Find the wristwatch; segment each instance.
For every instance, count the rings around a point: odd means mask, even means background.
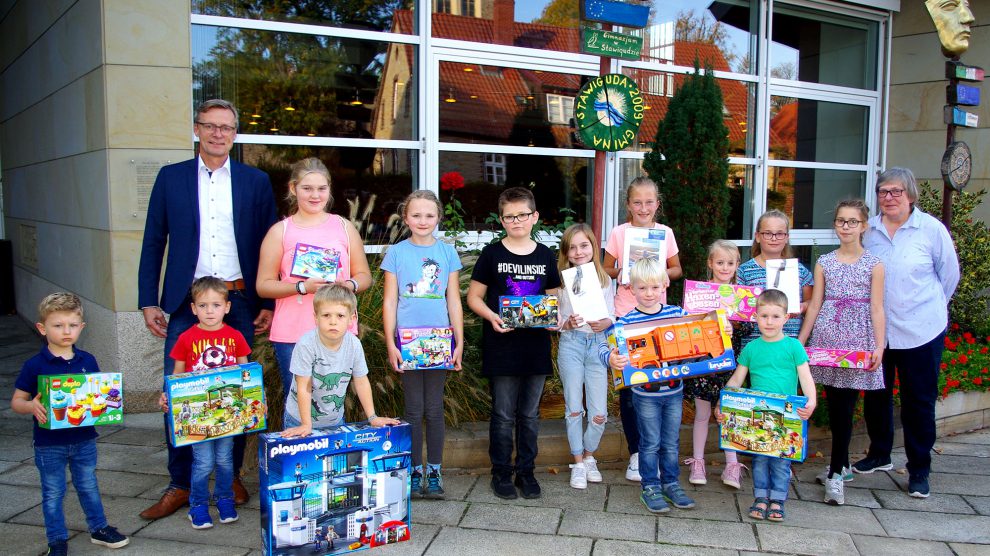
[[[306,292],[305,281],[297,281],[295,287],[297,292],[301,295],[306,295],[307,291]]]

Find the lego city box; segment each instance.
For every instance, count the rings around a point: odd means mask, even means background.
[[[722,309],[707,313],[653,320],[629,324],[616,323],[606,331],[609,346],[629,358],[629,363],[622,369],[611,369],[613,387],[617,389],[653,383],[659,383],[730,371],[737,367],[731,341],[731,327]]]
[[[401,354],[400,370],[407,370],[454,369],[453,356],[454,342],[453,329],[449,327],[423,327],[421,328],[401,328],[397,329],[398,344]]]
[[[123,421],[123,404],[122,373],[117,372],[87,373],[38,376],[38,391],[40,395],[40,402],[46,409],[48,416],[46,423],[38,425],[43,428],[54,430],[87,426],[120,425]]]
[[[808,423],[797,415],[796,410],[808,403],[805,396],[778,394],[746,389],[727,387],[722,390],[720,396],[720,411],[722,415],[719,431],[720,449],[785,459],[802,463],[807,456],[808,436]]]
[[[290,276],[301,278],[317,278],[329,282],[335,281],[340,265],[340,255],[337,250],[303,243],[297,243],[294,250],[292,263],[290,271]]]
[[[756,312],[756,299],[762,291],[761,287],[732,284],[722,284],[685,280],[682,308],[689,313],[700,313],[720,309],[725,310],[728,320],[747,322],[755,322]]]
[[[868,370],[872,354],[867,351],[863,351],[839,349],[818,348],[809,347],[805,349],[808,356],[810,365],[841,368],[846,368],[864,370]]]
[[[527,295],[525,296],[500,296],[498,300],[499,310],[499,316],[502,320],[505,327],[510,328],[549,328],[558,326],[558,311],[559,307],[557,295]]]
[[[356,423],[320,430],[301,438],[282,438],[279,433],[259,434],[259,457],[262,545],[267,556],[298,554],[340,554],[405,541],[410,538],[410,514],[411,432],[407,423],[389,427],[373,427],[366,423]]]
[[[266,429],[266,410],[262,368],[257,362],[251,362],[246,364],[223,367],[217,369],[167,376],[165,388],[168,404],[167,420],[170,441],[175,448],[219,438],[262,431]]]

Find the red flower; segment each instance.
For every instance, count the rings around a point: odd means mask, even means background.
[[[943,388],[942,393],[942,397],[944,398],[948,396],[949,392],[949,387],[947,386]]]
[[[973,384],[978,385],[982,385],[983,380],[982,377],[978,377],[980,376],[976,377],[972,380]]]
[[[950,364],[954,366],[958,364],[958,360],[956,359],[951,359],[950,362]]]
[[[968,359],[967,355],[964,354],[959,356],[959,362],[963,364],[964,364],[968,363]]]
[[[900,391],[896,388],[895,388],[893,389],[892,390],[892,395],[897,396],[899,392]]]
[[[961,374],[963,378],[968,377],[968,372],[966,371],[963,371]]]
[[[980,370],[981,374],[986,374],[990,373],[990,369],[989,369],[986,367],[985,367]]]
[[[951,329],[953,330],[957,330],[959,329],[959,325],[956,323],[952,323],[951,325]]]
[[[948,367],[948,365],[944,362],[940,364],[940,369],[942,370],[946,370]]]
[[[980,353],[983,354],[987,354],[990,349],[986,346],[985,346],[980,349]]]
[[[972,337],[968,337],[967,339],[966,337],[966,343],[969,344],[975,344],[976,340]]]
[[[973,355],[973,349],[972,351],[971,349],[967,351],[967,355]]]
[[[463,177],[459,172],[454,171],[448,172],[442,175],[440,179],[440,188],[445,191],[455,191],[464,187],[465,187],[465,182]]]
[[[973,338],[973,335],[969,332],[965,332],[963,335],[964,338],[968,340]]]

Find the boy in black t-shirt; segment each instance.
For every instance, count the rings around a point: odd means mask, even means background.
[[[516,187],[505,190],[499,197],[499,215],[507,236],[499,242],[486,246],[478,258],[467,295],[468,307],[491,324],[483,327],[482,372],[489,379],[492,399],[489,452],[492,463],[492,489],[495,495],[504,499],[516,499],[518,486],[524,498],[539,498],[541,491],[534,475],[535,461],[538,449],[539,404],[546,376],[552,373],[550,333],[547,329],[507,329],[498,313],[498,297],[504,295],[530,295],[553,294],[560,285],[555,258],[551,249],[531,239],[531,232],[539,217],[533,195],[528,189]],[[514,430],[516,453],[515,465],[511,462]]]

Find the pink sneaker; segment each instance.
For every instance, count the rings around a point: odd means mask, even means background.
[[[684,464],[690,466],[690,472],[689,483],[696,485],[703,485],[707,484],[705,465],[704,459],[693,458],[689,458],[684,461]]]
[[[740,477],[741,479],[742,469],[749,469],[744,465],[735,461],[734,463],[727,463],[721,477],[723,484],[737,489],[741,489]]]

